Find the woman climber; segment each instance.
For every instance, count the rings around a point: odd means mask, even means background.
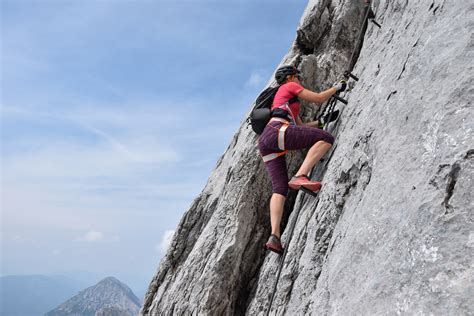
[[[331,88],[319,93],[313,92],[304,88],[300,83],[301,77],[300,72],[295,66],[283,66],[276,71],[275,78],[280,86],[275,96],[272,106],[272,117],[259,138],[258,143],[259,150],[271,179],[273,193],[270,202],[270,215],[272,231],[266,244],[266,248],[279,254],[283,254],[283,249],[280,239],[280,224],[283,213],[284,205],[289,188],[294,189],[304,188],[313,191],[319,191],[322,183],[308,179],[310,171],[332,146],[334,139],[332,135],[325,131],[317,128],[319,122],[311,122],[303,124],[299,117],[300,107],[298,99],[322,104],[334,94],[345,90],[347,83],[343,80],[339,81]],[[295,150],[302,149],[311,147],[295,176],[288,183],[288,175],[285,154],[288,150]]]

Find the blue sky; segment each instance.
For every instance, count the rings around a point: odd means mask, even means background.
[[[86,271],[105,276],[114,275],[137,290],[147,286],[163,254],[167,239],[192,201],[202,189],[217,160],[225,150],[252,103],[290,47],[307,1],[46,1],[3,1],[1,6],[1,137],[2,275],[21,274],[56,274]]]

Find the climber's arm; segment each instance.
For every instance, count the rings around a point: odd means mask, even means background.
[[[298,98],[302,99],[309,102],[318,103],[320,104],[328,100],[331,96],[337,92],[336,88],[332,87],[332,88],[326,90],[320,93],[318,93],[311,91],[307,89],[302,90],[298,95]]]
[[[308,90],[309,89],[304,89],[298,94],[298,98],[300,98],[306,101],[317,103],[321,104],[322,103],[328,100],[333,95],[337,92],[341,92],[345,90],[347,86],[347,82],[345,80],[341,80],[337,82],[336,82],[333,87],[326,90],[320,93],[318,93]]]
[[[296,119],[296,125],[304,125],[304,124],[299,116],[297,116]]]
[[[318,127],[318,121],[314,121],[305,123],[304,124],[299,116],[296,119],[296,124],[298,125],[302,125],[312,127]]]

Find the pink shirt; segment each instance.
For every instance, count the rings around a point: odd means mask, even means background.
[[[278,90],[275,96],[272,106],[272,110],[277,107],[284,104],[304,90],[304,88],[299,84],[295,82],[289,82],[282,85]],[[293,102],[290,106],[291,113],[295,119],[299,115],[300,109],[300,102]]]

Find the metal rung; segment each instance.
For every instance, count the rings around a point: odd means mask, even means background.
[[[371,19],[371,22],[375,24],[377,27],[381,28],[381,26],[375,19]]]
[[[344,99],[343,98],[338,96],[339,95],[334,94],[332,97],[341,102],[345,104],[348,104],[348,101]]]
[[[356,81],[360,80],[359,79],[359,78],[350,72],[349,71],[345,71],[344,73],[344,77],[349,78],[351,78],[355,80]]]
[[[300,190],[301,190],[306,193],[313,196],[314,197],[318,196],[317,195],[317,193],[306,188],[302,186],[301,185]]]

